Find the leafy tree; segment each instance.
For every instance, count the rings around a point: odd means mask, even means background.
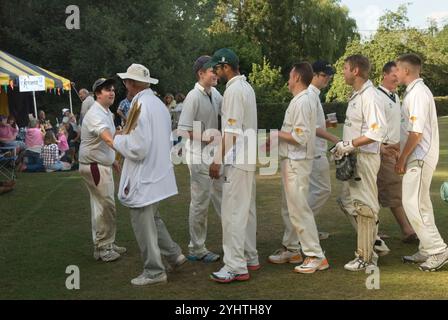
[[[287,85],[282,76],[280,67],[272,67],[268,60],[265,57],[261,65],[253,63],[252,71],[249,77],[249,80],[255,91],[257,99],[257,102],[264,103],[279,103],[286,102],[291,96],[289,93]]]
[[[243,35],[262,50],[262,54],[267,57],[273,64],[281,67],[283,71],[288,70],[292,64],[300,60],[309,59],[307,60],[323,59],[334,61],[342,54],[348,41],[355,36],[356,22],[348,16],[348,8],[340,6],[339,0],[287,0],[283,1],[265,0],[219,0],[215,11],[216,16],[209,30],[214,34],[233,33]]]
[[[382,79],[382,69],[385,63],[392,61],[402,54],[413,52],[423,57],[424,63],[422,75],[425,80],[435,95],[448,95],[448,81],[447,77],[448,71],[448,47],[447,26],[440,32],[433,29],[427,31],[423,31],[412,28],[406,27],[407,17],[407,8],[404,4],[395,12],[388,11],[379,21],[380,23],[378,31],[370,40],[363,42],[359,39],[355,39],[348,44],[345,53],[336,63],[337,74],[335,76],[332,87],[326,97],[327,101],[346,101],[349,97],[352,91],[351,87],[346,86],[342,73],[345,58],[350,55],[357,54],[362,54],[368,57],[372,65],[371,78],[375,84],[379,84]]]

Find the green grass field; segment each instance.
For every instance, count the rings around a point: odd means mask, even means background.
[[[93,261],[90,225],[90,207],[88,193],[77,172],[50,174],[20,174],[15,192],[0,196],[0,299],[225,299],[400,299],[448,299],[448,267],[437,273],[422,273],[413,265],[401,264],[401,255],[414,253],[417,246],[403,244],[400,240],[400,232],[389,210],[381,210],[381,230],[392,236],[387,242],[392,251],[389,255],[380,259],[381,290],[367,290],[365,283],[368,275],[364,273],[351,273],[344,270],[343,265],[354,256],[356,234],[335,203],[341,185],[333,179],[333,194],[317,221],[320,229],[331,232],[332,236],[322,244],[331,265],[330,270],[312,275],[301,275],[293,273],[293,265],[274,266],[266,263],[266,257],[280,247],[283,228],[280,213],[280,176],[257,177],[258,249],[263,268],[257,272],[252,272],[250,282],[219,285],[208,280],[209,274],[221,267],[221,263],[206,265],[202,263],[189,263],[176,272],[169,274],[169,284],[143,288],[131,287],[130,280],[141,273],[142,264],[131,226],[128,211],[117,202],[118,216],[117,243],[128,247],[128,253],[117,262],[106,264]],[[176,171],[179,195],[164,201],[161,207],[162,215],[174,239],[187,251],[188,237],[189,176],[186,166],[177,166]],[[432,184],[432,197],[436,215],[436,221],[443,238],[448,241],[448,205],[441,202],[439,191],[440,185],[448,176],[448,118],[440,118],[441,140],[441,155],[438,168]],[[221,228],[217,217],[210,208],[208,246],[213,251],[222,252],[221,241]],[[80,267],[81,290],[70,291],[65,288],[66,268],[69,264]]]

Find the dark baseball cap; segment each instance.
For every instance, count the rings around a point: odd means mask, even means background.
[[[94,83],[92,88],[94,93],[100,90],[108,85],[112,84],[113,85],[115,84],[115,80],[113,79],[101,78],[97,80]]]
[[[211,61],[211,57],[206,55],[202,55],[204,56],[200,56],[195,62],[193,66],[193,71],[196,76],[197,72],[201,70],[202,69],[209,69],[205,67],[205,63],[206,64]]]
[[[234,67],[238,67],[239,63],[239,59],[235,52],[230,49],[226,48],[223,48],[216,51],[209,62],[204,65],[205,68],[214,68],[216,65],[221,64],[228,64]]]
[[[326,74],[330,76],[335,74],[335,71],[331,64],[330,65],[327,61],[321,60],[319,60],[312,64],[313,72],[316,73],[316,74],[321,72]]]

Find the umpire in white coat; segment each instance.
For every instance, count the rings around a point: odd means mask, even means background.
[[[154,95],[153,91],[149,88],[150,84],[157,84],[158,80],[150,77],[149,69],[141,65],[133,64],[128,68],[127,73],[117,74],[122,78],[127,90],[134,96],[130,112],[139,105],[141,105],[141,111],[138,117],[136,128],[128,134],[115,136],[113,146],[125,159],[119,187],[119,199],[123,205],[130,208],[132,226],[139,246],[144,263],[144,271],[140,276],[132,280],[131,284],[139,286],[153,284],[167,281],[166,268],[162,261],[162,254],[168,263],[168,267],[176,267],[184,263],[186,259],[178,245],[174,242],[159,215],[158,208],[159,202],[178,193],[175,178],[173,167],[170,157],[170,147],[171,121],[169,113],[164,104]]]

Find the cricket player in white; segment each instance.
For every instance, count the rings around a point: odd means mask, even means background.
[[[396,91],[398,84],[396,72],[396,62],[392,61],[385,64],[383,68],[383,79],[382,84],[378,87],[383,103],[387,124],[388,124],[384,140],[381,146],[381,164],[377,179],[379,203],[383,208],[390,208],[401,229],[403,236],[403,242],[408,243],[415,241],[417,237],[408,220],[402,205],[402,178],[395,173],[395,167],[400,151],[401,104],[400,99]]]
[[[327,87],[334,73],[333,67],[327,61],[317,61],[312,65],[314,74],[312,82],[309,87],[310,98],[318,102],[312,104],[317,106],[316,130],[315,149],[315,154],[313,162],[313,166],[310,178],[310,184],[308,200],[309,205],[315,216],[318,215],[331,195],[331,189],[330,168],[327,156],[328,145],[327,140],[335,144],[340,141],[339,137],[332,134],[327,131],[327,123],[320,98],[321,90]],[[319,240],[326,240],[329,236],[329,232],[319,232]]]
[[[335,146],[335,156],[340,157],[355,152],[357,153],[357,178],[343,183],[341,198],[342,209],[349,216],[350,220],[357,230],[358,238],[357,250],[355,254],[355,259],[346,264],[344,268],[350,271],[357,271],[365,269],[368,265],[377,263],[378,257],[374,250],[375,241],[377,237],[378,215],[380,209],[378,201],[377,176],[380,166],[380,144],[383,140],[386,123],[384,112],[378,90],[373,85],[369,79],[370,63],[366,57],[359,55],[354,55],[347,58],[344,65],[344,77],[347,84],[352,86],[355,91],[349,102],[343,132],[343,140]]]
[[[227,81],[222,107],[222,126],[223,136],[214,160],[209,169],[211,178],[220,179],[222,158],[224,158],[224,177],[221,212],[222,212],[224,267],[210,276],[212,280],[221,283],[250,280],[249,270],[254,271],[260,268],[256,246],[256,207],[255,203],[256,187],[255,179],[257,144],[257,108],[254,90],[246,80],[246,77],[239,74],[239,60],[237,56],[232,50],[224,48],[216,51],[211,60],[205,67],[212,67],[221,80]]]
[[[173,167],[170,157],[170,149],[171,121],[169,113],[166,107],[150,88],[150,84],[157,84],[159,80],[151,78],[148,68],[138,64],[132,64],[126,72],[117,75],[124,80],[127,91],[134,96],[131,109],[129,112],[127,125],[132,127],[135,118],[135,129],[124,135],[116,135],[113,141],[113,147],[125,158],[119,188],[118,198],[124,206],[130,208],[131,222],[141,253],[144,263],[143,273],[138,277],[131,280],[132,284],[138,286],[149,285],[167,281],[167,268],[176,268],[187,261],[180,248],[172,239],[163,221],[160,217],[158,207],[160,202],[178,193]],[[134,108],[139,108],[140,112],[133,118]],[[162,261],[162,254],[169,265],[165,267]]]
[[[185,99],[178,127],[180,135],[187,137],[186,148],[186,158],[190,172],[191,198],[189,213],[189,223],[190,239],[188,259],[192,261],[214,262],[220,259],[219,255],[207,249],[205,244],[207,233],[207,218],[210,200],[211,200],[215,210],[220,218],[221,212],[222,186],[222,179],[211,179],[209,175],[209,166],[213,159],[207,152],[206,146],[210,144],[216,134],[220,135],[218,129],[218,120],[221,109],[222,95],[213,87],[217,85],[217,77],[212,68],[205,69],[204,65],[210,61],[211,57],[207,56],[201,56],[196,61],[192,69],[198,81],[195,85],[194,89],[190,91]]]
[[[318,102],[315,98],[311,98],[308,88],[313,78],[313,70],[310,64],[306,62],[295,64],[290,72],[288,87],[294,97],[286,111],[283,125],[278,134],[282,181],[282,215],[285,225],[285,231],[283,239],[283,245],[289,252],[294,253],[299,257],[297,262],[303,259],[300,253],[300,246],[306,258],[300,266],[295,267],[294,271],[298,273],[313,273],[317,271],[325,270],[330,267],[319,242],[319,238],[313,212],[308,203],[308,193],[311,173],[315,156],[316,122]],[[273,260],[275,254],[268,259],[272,262],[277,263]],[[289,249],[293,246],[297,247],[296,251]],[[289,259],[289,263],[296,263],[296,261]],[[275,135],[271,134],[271,139],[276,139]],[[272,143],[269,139],[268,146],[270,147]]]
[[[116,225],[116,214],[113,173],[112,167],[119,173],[121,168],[116,160],[115,162],[115,151],[107,145],[107,141],[115,134],[115,128],[113,120],[113,115],[109,108],[113,103],[115,98],[114,80],[102,78],[94,82],[93,89],[96,100],[93,104],[89,113],[85,116],[82,131],[79,158],[80,166],[79,171],[88,189],[90,195],[91,207],[92,234],[94,245],[94,259],[109,262],[117,260],[120,256],[126,252],[126,248],[115,245]]]
[[[437,271],[448,263],[448,249],[436,226],[432,203],[430,197],[430,187],[432,178],[438,162],[439,154],[439,135],[437,114],[433,95],[420,76],[422,64],[421,58],[414,54],[407,54],[399,57],[397,61],[398,68],[397,73],[399,83],[407,85],[402,110],[402,127],[401,154],[396,166],[397,174],[403,174],[403,205],[410,223],[417,234],[420,241],[419,251],[412,256],[404,257],[404,261],[420,263],[420,271]]]

